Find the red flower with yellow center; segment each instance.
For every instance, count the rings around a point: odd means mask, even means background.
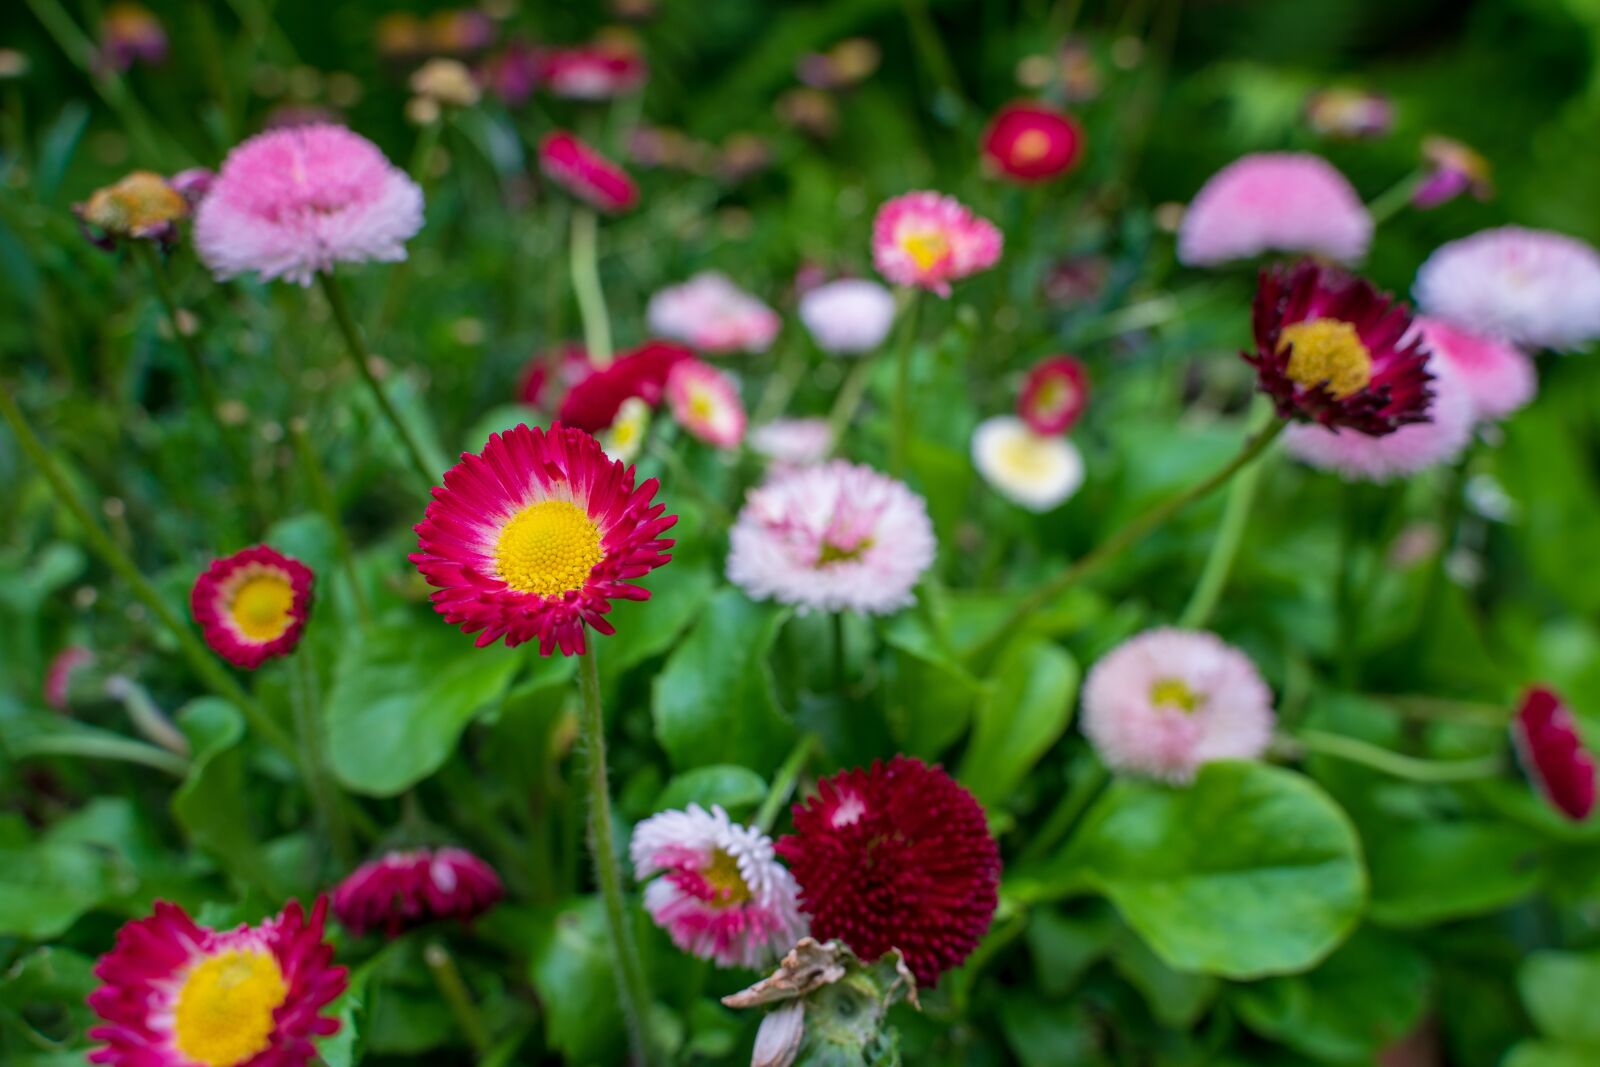
[[[1081,128],[1071,116],[1044,105],[1019,101],[1006,106],[995,115],[982,138],[981,149],[985,165],[999,175],[1018,182],[1031,183],[1058,177],[1071,169],[1081,157],[1083,141]]]
[[[303,564],[264,545],[256,545],[215,561],[197,577],[191,592],[191,611],[210,648],[238,667],[254,670],[267,660],[290,654],[298,644],[310,613],[314,573]]]
[[[1018,414],[1034,432],[1043,435],[1063,434],[1069,432],[1081,416],[1086,406],[1088,391],[1087,375],[1081,362],[1070,356],[1062,355],[1039,361],[1027,374],[1018,398]]]

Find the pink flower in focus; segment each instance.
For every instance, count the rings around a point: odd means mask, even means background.
[[[606,213],[618,213],[631,209],[638,201],[637,187],[626,171],[570,133],[557,131],[544,136],[539,148],[540,170],[573,195]]]
[[[1358,194],[1345,177],[1322,158],[1305,153],[1262,153],[1247,155],[1226,166],[1206,182],[1183,215],[1178,234],[1178,259],[1189,266],[1211,266],[1273,252],[1317,254],[1348,263],[1364,258],[1372,238],[1373,222]]]
[[[737,286],[723,273],[707,270],[681,284],[665,288],[652,295],[646,309],[650,330],[663,336],[686,343],[707,353],[762,352],[769,348],[781,327],[781,319],[774,310]]]
[[[584,100],[604,100],[633,93],[642,88],[648,76],[648,67],[643,59],[633,49],[601,44],[582,47],[548,50],[543,55],[542,81],[547,90],[557,97]]]
[[[190,597],[191,612],[208,645],[231,664],[252,671],[268,660],[289,655],[297,647],[309,619],[315,575],[306,565],[265,545],[255,545],[214,561],[195,578]]]
[[[46,705],[59,712],[68,712],[70,708],[71,685],[73,676],[81,670],[93,664],[95,657],[89,649],[82,646],[67,646],[59,651],[51,660],[47,668],[42,690]]]
[[[1536,687],[1527,691],[1511,727],[1513,742],[1526,772],[1553,807],[1573,821],[1582,821],[1592,812],[1596,800],[1596,765],[1594,757],[1584,746],[1571,713],[1557,694],[1548,688]]]
[[[692,359],[678,362],[669,373],[666,383],[666,395],[675,419],[695,437],[718,448],[735,449],[743,439],[747,421],[736,383],[730,376],[706,363]]]
[[[954,198],[929,191],[914,191],[883,203],[874,221],[872,245],[875,268],[893,284],[922,287],[947,298],[951,291],[950,283],[990,267],[999,259],[1004,241],[1000,232],[991,222],[977,216]]]
[[[312,125],[264,132],[238,145],[229,154],[197,212],[194,238],[200,257],[220,280],[255,272],[264,280],[280,278],[309,287],[315,273],[330,271],[338,262],[403,261],[406,243],[423,225],[422,190],[402,171],[391,165],[375,144],[338,125]]]
[[[1440,319],[1417,316],[1414,321],[1435,358],[1460,381],[1470,395],[1480,421],[1503,419],[1530,402],[1537,390],[1537,373],[1532,358],[1516,346],[1458,328]]]
[[[462,848],[445,848],[390,852],[357,868],[336,886],[332,899],[333,912],[341,924],[358,936],[380,928],[391,939],[406,930],[434,920],[455,919],[466,923],[494,906],[503,897],[503,886],[497,874],[486,862]]]

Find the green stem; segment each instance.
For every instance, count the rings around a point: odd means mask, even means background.
[[[1042,857],[1067,836],[1089,806],[1101,793],[1110,780],[1109,772],[1099,760],[1085,755],[1080,763],[1087,764],[1083,773],[1077,775],[1043,825],[1021,854],[1020,861],[1024,864]]]
[[[299,757],[308,792],[332,847],[333,853],[341,869],[348,869],[354,858],[353,848],[342,806],[342,797],[327,768],[324,724],[318,697],[319,687],[310,646],[304,642],[291,658],[292,706],[299,745]]]
[[[340,518],[336,502],[308,436],[304,418],[290,419],[289,432],[315,505],[334,532],[336,548],[352,592],[352,596],[361,624],[364,628],[370,626],[372,619],[370,610],[358,571],[353,548]]]
[[[921,303],[916,290],[910,290],[907,296],[896,354],[896,382],[892,407],[893,429],[890,469],[895,478],[903,477],[908,459],[913,417],[911,401],[912,381],[911,366],[913,351],[916,344]]]
[[[1257,488],[1265,466],[1264,462],[1251,465],[1236,476],[1229,485],[1222,518],[1199,579],[1179,619],[1178,626],[1190,629],[1205,628],[1226,586],[1246,529]],[[1272,418],[1270,408],[1264,408],[1262,420]],[[1266,427],[1266,421],[1257,421],[1256,433]]]
[[[1448,482],[1439,532],[1439,546],[1429,561],[1423,589],[1416,633],[1419,640],[1425,640],[1431,635],[1434,620],[1440,608],[1444,590],[1445,574],[1449,558],[1457,539],[1457,533],[1465,513],[1465,492],[1474,450],[1470,445],[1452,471]]]
[[[765,833],[769,833],[783,807],[792,796],[799,777],[809,759],[820,745],[816,734],[808,733],[801,737],[775,775],[767,796],[753,821],[753,827]]]
[[[423,956],[436,985],[449,1007],[459,1027],[480,1060],[492,1050],[492,1037],[451,955],[444,945],[436,941],[425,946]]]
[[[607,310],[598,269],[598,222],[595,210],[580,206],[572,212],[569,252],[570,274],[581,317],[586,348],[591,363],[602,368],[612,361],[612,344]]]
[[[1357,548],[1364,532],[1362,487],[1358,483],[1347,482],[1342,495],[1341,535],[1338,568],[1335,574],[1335,607],[1337,630],[1338,677],[1342,688],[1353,692],[1357,685],[1360,671],[1358,649],[1361,634],[1360,619],[1362,606],[1359,602],[1356,591]]]
[[[262,740],[290,756],[296,751],[290,737],[223,667],[219,665],[199,638],[173,613],[157,589],[142,574],[135,563],[100,526],[27,421],[13,398],[16,390],[10,383],[0,387],[0,414],[9,425],[22,448],[49,483],[58,500],[77,520],[90,547],[171,634],[194,672],[218,695],[239,707]]]
[[[401,441],[408,456],[426,491],[431,489],[435,483],[435,474],[412,434],[401,419],[371,368],[371,356],[350,311],[341,286],[333,274],[324,271],[318,275],[323,290],[345,342],[347,351],[359,374],[366,384],[381,411]]]
[[[751,424],[759,426],[779,416],[790,401],[805,371],[807,362],[806,342],[799,339],[790,339],[784,350],[780,363],[768,380],[751,418]]]
[[[1454,783],[1495,777],[1504,771],[1504,761],[1497,756],[1458,760],[1438,761],[1415,758],[1350,737],[1314,730],[1301,730],[1285,738],[1302,754],[1311,753],[1324,755],[1363,765],[1396,778],[1422,783]]]
[[[983,663],[1036,611],[1046,606],[1077,581],[1099,569],[1190,505],[1214,491],[1263,453],[1286,426],[1283,420],[1276,421],[1250,438],[1235,457],[1211,476],[1177,493],[1146,511],[1036,589],[1013,609],[999,626],[977,645],[969,655],[971,662]]]
[[[953,64],[929,12],[927,0],[901,0],[919,61],[926,75],[949,96],[952,104],[959,107],[963,101],[963,93]]]
[[[1375,227],[1379,226],[1397,214],[1409,204],[1413,195],[1426,178],[1425,171],[1417,170],[1406,176],[1372,200],[1368,206],[1368,212]]]
[[[846,687],[847,649],[846,640],[845,617],[843,611],[836,611],[831,614],[832,649],[835,691],[842,696]]]
[[[634,1059],[645,1067],[654,1067],[659,1062],[648,1031],[651,998],[633,935],[633,927],[623,892],[623,876],[616,852],[606,765],[606,748],[597,659],[592,645],[580,658],[579,671],[581,703],[580,736],[587,753],[588,821],[590,849],[601,894],[616,967],[616,982]]]
[[[864,397],[870,378],[875,355],[867,354],[860,357],[841,387],[829,416],[831,439],[830,454],[836,453],[842,444],[845,435]]]

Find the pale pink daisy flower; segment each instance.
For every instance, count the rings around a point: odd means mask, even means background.
[[[754,599],[773,599],[805,611],[890,613],[915,603],[913,588],[935,557],[937,544],[924,500],[900,482],[865,466],[837,460],[778,474],[750,492],[731,532],[726,576]]]
[[[769,461],[771,470],[790,470],[819,463],[826,459],[832,448],[833,434],[831,425],[826,418],[808,417],[804,418],[780,418],[753,429],[748,436],[751,449]]]
[[[652,295],[647,306],[647,318],[651,331],[710,353],[763,352],[771,345],[781,326],[781,319],[773,309],[736,285],[723,273],[707,270],[681,284],[665,288]]]
[[[709,812],[694,803],[685,811],[671,810],[653,816],[635,826],[629,850],[639,882],[654,877],[644,890],[644,908],[680,949],[724,967],[767,968],[808,932],[797,903],[797,888],[789,871],[776,860],[772,840],[762,831],[732,822],[722,807],[713,806]]]
[[[1274,728],[1272,693],[1249,658],[1208,631],[1159,628],[1136,634],[1110,651],[1095,664],[1084,683],[1082,698],[1083,729],[1103,762],[1114,771],[1184,784],[1192,780],[1199,765],[1216,760],[1257,758],[1266,750]]]
[[[799,298],[798,315],[815,342],[823,351],[837,355],[854,355],[873,351],[881,345],[889,334],[896,312],[894,296],[885,286],[868,279],[847,278],[822,284],[808,290]]]
[[[279,278],[309,287],[314,273],[330,271],[338,262],[399,261],[406,257],[405,244],[423,225],[423,196],[420,187],[391,163],[373,143],[341,126],[321,124],[271,130],[246,140],[230,152],[196,214],[194,237],[199,256],[220,280],[254,272],[264,280]]]
[[[999,230],[987,220],[976,215],[954,198],[930,191],[914,191],[889,200],[881,206],[874,221],[872,241],[873,261],[879,273],[894,284],[921,287],[948,298],[951,291],[950,282],[989,268],[999,260],[1004,240]]]
[[[1184,213],[1178,232],[1177,258],[1188,266],[1209,266],[1258,256],[1270,252],[1316,254],[1347,263],[1363,259],[1371,242],[1374,224],[1358,193],[1338,170],[1318,156],[1302,153],[1258,153],[1244,156],[1215,173],[1202,187]]]
[[[1446,361],[1435,355],[1429,357],[1428,369],[1434,380],[1427,421],[1407,424],[1384,436],[1372,436],[1347,427],[1336,429],[1314,424],[1292,423],[1284,431],[1286,451],[1313,467],[1338,474],[1346,480],[1382,483],[1452,461],[1460,455],[1472,438],[1477,413],[1469,391]]]
[[[1419,269],[1413,291],[1422,312],[1470,330],[1523,345],[1561,350],[1579,347],[1600,338],[1600,252],[1584,241],[1560,233],[1506,226],[1480,232],[1438,247]]]
[[[1537,390],[1537,374],[1532,357],[1514,345],[1459,328],[1439,319],[1419,316],[1414,320],[1427,346],[1459,379],[1470,395],[1480,422],[1503,419],[1532,400]]]
[[[674,418],[693,436],[718,448],[727,449],[736,448],[743,439],[748,420],[735,383],[731,376],[699,360],[690,359],[678,362],[667,375],[665,393]]]

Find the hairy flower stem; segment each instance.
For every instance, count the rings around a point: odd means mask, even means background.
[[[818,747],[818,737],[814,734],[809,733],[802,736],[777,772],[767,795],[753,821],[752,827],[769,834],[783,806],[793,794],[800,774]]]
[[[592,645],[579,659],[581,707],[579,732],[586,754],[589,844],[603,903],[616,970],[616,982],[634,1061],[644,1067],[656,1067],[660,1062],[648,1031],[651,998],[633,934],[633,928],[623,892],[623,877],[616,850],[606,764],[606,748],[597,659]]]
[[[448,949],[439,941],[427,943],[423,951],[423,958],[441,995],[449,1006],[459,1028],[480,1061],[492,1051],[492,1041],[486,1024]]]
[[[422,482],[425,493],[435,484],[436,477],[432,467],[423,454],[417,441],[400,417],[371,368],[371,355],[351,314],[341,286],[332,273],[320,272],[318,277],[339,329],[346,343],[347,352],[382,413],[400,439],[411,463]]]
[[[1246,530],[1257,487],[1265,465],[1265,461],[1249,466],[1234,477],[1229,486],[1221,522],[1213,541],[1199,579],[1178,621],[1180,627],[1192,629],[1203,628],[1209,620],[1226,586]],[[1272,416],[1269,408],[1264,408],[1262,417],[1254,428],[1257,433],[1264,429]]]
[[[921,303],[916,290],[911,290],[906,297],[896,355],[896,379],[892,410],[893,432],[891,447],[891,474],[902,479],[907,464],[912,427],[912,410],[911,399],[912,381],[911,364],[917,337]]]
[[[580,206],[572,214],[569,251],[569,263],[572,282],[580,313],[587,352],[590,362],[599,367],[607,366],[612,361],[613,355],[608,315],[598,269],[598,222],[595,210]]]
[[[1196,501],[1210,494],[1263,453],[1285,427],[1285,421],[1275,420],[1271,425],[1249,438],[1242,449],[1229,463],[1207,478],[1177,493],[1146,511],[1036,589],[1013,608],[1000,625],[974,647],[968,658],[975,664],[984,665],[1005,641],[1035,612],[1045,607],[1076,582],[1102,567]]]
[[[242,686],[216,660],[194,632],[174,614],[153,584],[143,575],[129,555],[101,527],[85,503],[78,496],[13,399],[16,390],[9,382],[0,387],[0,414],[12,430],[22,448],[49,483],[58,500],[78,522],[89,547],[172,635],[196,675],[217,695],[239,707],[260,739],[292,757],[296,749],[290,736]]]

